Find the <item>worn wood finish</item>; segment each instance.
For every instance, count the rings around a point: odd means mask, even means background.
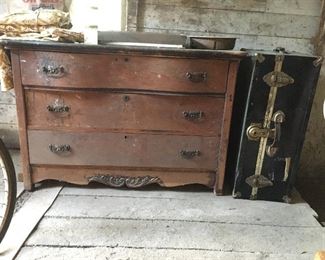
[[[13,69],[23,74],[16,74],[15,86],[18,90],[16,99],[21,112],[19,125],[22,134],[21,145],[25,154],[23,168],[26,189],[31,189],[35,183],[48,179],[61,180],[81,184],[95,181],[119,187],[124,185],[133,188],[155,183],[165,186],[176,186],[197,183],[212,187],[220,194],[223,184],[224,168],[226,157],[234,85],[239,60],[246,56],[246,52],[189,50],[160,48],[97,46],[14,41],[3,41],[7,49],[17,54]]]
[[[85,185],[89,183],[89,178],[98,175],[102,175],[132,177],[141,177],[146,176],[157,177],[162,181],[158,184],[164,187],[173,187],[191,184],[201,184],[206,186],[212,188],[215,182],[216,175],[214,171],[209,172],[187,171],[164,170],[140,169],[132,169],[132,170],[125,168],[116,169],[107,167],[79,168],[75,167],[71,168],[56,166],[57,167],[33,165],[32,168],[33,172],[32,177],[33,182],[36,183],[49,179],[58,180],[81,185]]]
[[[247,0],[243,1],[233,0],[216,1],[206,0],[195,1],[171,0],[167,0],[163,1],[159,0],[145,0],[141,1],[140,8],[140,12],[142,11],[145,5],[158,5],[176,7],[183,7],[199,9],[212,9],[234,11],[240,11],[248,13],[248,14],[252,12],[283,14],[311,16],[319,16],[319,0],[275,0]]]
[[[222,131],[223,131],[222,135],[220,142],[220,148],[218,156],[220,161],[218,165],[217,172],[221,173],[225,173],[226,166],[228,147],[229,139],[230,127],[234,97],[236,81],[236,77],[238,69],[239,64],[235,62],[230,63],[230,68],[228,76],[228,91],[226,96],[226,100],[224,110]],[[226,174],[219,174],[215,184],[214,192],[217,194],[222,194],[224,179]],[[232,151],[235,152],[237,151]]]
[[[40,41],[18,40],[2,39],[0,42],[1,45],[5,46],[5,49],[12,50],[17,49],[21,51],[24,50],[59,52],[69,54],[73,53],[94,54],[113,54],[143,56],[173,58],[185,58],[208,59],[217,59],[238,60],[247,56],[246,51],[238,51],[232,50],[226,51],[222,50],[190,49],[183,48],[161,47],[138,46],[120,45],[91,45],[85,44],[63,43],[53,44],[53,42]]]
[[[315,54],[321,56],[322,56],[324,48],[325,40],[325,1],[323,0],[322,1],[320,15],[320,19],[318,32],[315,38],[315,44],[314,42],[315,48]]]
[[[29,162],[28,141],[26,126],[26,110],[24,96],[24,91],[23,87],[21,83],[21,73],[20,68],[19,51],[11,51],[11,59],[13,75],[13,79],[16,97],[17,103],[17,113],[18,117],[19,135],[20,145],[22,165],[21,165],[23,173],[24,182],[24,186],[26,190],[31,190],[33,185],[31,178],[31,170]]]
[[[271,50],[279,46],[284,47],[290,51],[295,51],[305,53],[313,53],[314,49],[312,42],[317,28],[321,7],[321,0],[251,0],[241,1],[231,0],[219,1],[207,0],[193,1],[171,0],[164,1],[156,0],[146,0],[140,2],[138,13],[138,22],[136,27],[131,29],[143,32],[160,32],[191,35],[210,35],[222,37],[238,37],[235,49],[242,48]]]
[[[138,43],[136,44],[144,43],[148,44],[149,43],[158,44],[165,45],[163,44],[172,45],[185,46],[187,38],[185,35],[175,34],[148,33],[131,32],[111,31],[107,31],[103,32],[99,31],[98,34],[98,40],[99,44],[108,44],[113,42],[116,43]]]
[[[69,129],[93,131],[102,130],[108,130],[118,132],[150,132],[173,134],[211,136],[215,136],[220,135],[224,97],[201,96],[189,96],[179,95],[175,96],[151,94],[106,93],[79,91],[69,91],[65,92],[27,89],[25,93],[27,112],[28,129]],[[47,106],[56,106],[56,101],[61,106],[69,108],[69,112],[49,112]],[[185,116],[189,112],[203,112],[202,119],[190,119]]]
[[[127,22],[126,27],[127,31],[136,31],[137,26],[138,14],[138,10],[139,0],[127,0]]]
[[[155,91],[187,92],[202,93],[224,93],[226,89],[226,79],[229,61],[223,60],[185,59],[176,59],[149,57],[144,57],[125,55],[116,55],[66,54],[51,52],[23,51],[20,58],[22,74],[22,84],[32,86],[39,86],[77,88],[99,88],[122,89],[139,89]],[[194,82],[187,78],[187,73],[207,73],[207,78],[198,82]],[[45,67],[59,68],[60,66],[64,69],[63,73],[59,72],[59,76],[52,76],[44,72]]]
[[[285,0],[267,0],[266,11],[266,12],[271,13],[279,13],[289,15],[293,15],[291,14],[297,15],[310,16],[314,16],[318,17],[320,13],[320,4],[321,0],[289,0],[291,1]]]
[[[47,164],[70,165],[86,165],[142,167],[184,168],[203,169],[214,170],[217,164],[217,151],[219,148],[219,137],[204,137],[186,136],[126,134],[118,133],[79,133],[52,131],[42,131],[28,130],[30,160],[31,164]],[[71,152],[62,153],[57,154],[49,150],[49,144],[58,145],[70,145]],[[200,155],[195,155],[189,158],[185,158],[181,155],[181,151],[200,151]]]
[[[139,31],[145,31],[145,29],[160,29],[194,31],[198,32],[223,33],[242,35],[251,35],[270,36],[285,37],[304,38],[309,39],[315,36],[319,18],[315,16],[294,15],[294,14],[289,15],[276,13],[256,12],[245,12],[233,10],[232,11],[216,9],[195,8],[191,8],[184,6],[168,6],[160,4],[154,5],[145,5],[139,10],[139,14],[137,26]]]
[[[202,0],[198,1],[194,0],[190,0],[186,1],[182,0],[163,0],[165,1],[157,0],[143,0],[140,5],[159,5],[177,7],[183,7],[203,9],[210,9],[229,10],[233,10],[263,12],[265,9],[267,0],[247,0],[243,1],[233,0],[215,1],[207,0]]]
[[[139,31],[144,32],[149,32],[172,33],[174,34],[179,33],[187,35],[199,35],[203,36],[226,37],[237,37],[235,49],[247,48],[248,46],[252,49],[261,49],[272,50],[280,46],[284,46],[286,50],[293,51],[297,51],[303,53],[313,53],[314,49],[313,40],[306,38],[296,38],[271,36],[265,35],[243,34],[238,34],[218,32],[202,31],[195,30],[194,28],[191,30],[187,29],[167,28],[139,28]],[[202,30],[205,28],[201,28]]]

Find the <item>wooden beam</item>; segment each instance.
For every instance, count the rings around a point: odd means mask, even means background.
[[[127,0],[122,0],[121,3],[121,8],[122,12],[121,17],[121,31],[126,31],[127,29],[128,15],[127,17],[128,11]]]
[[[316,55],[322,55],[325,42],[325,0],[322,0],[321,9],[320,20],[318,32],[315,39],[315,51]]]
[[[139,0],[127,0],[127,19],[126,30],[129,31],[137,31],[138,16],[138,12]]]

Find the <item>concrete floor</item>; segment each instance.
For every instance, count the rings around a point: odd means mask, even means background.
[[[312,259],[315,252],[321,249],[325,249],[325,230],[315,218],[316,213],[296,193],[293,205],[260,201],[235,200],[230,196],[215,197],[211,191],[190,187],[179,189],[164,189],[154,186],[141,190],[127,190],[113,189],[97,185],[82,187],[67,185],[60,192],[54,203],[46,213],[34,231],[28,238],[17,256],[18,260],[47,259],[185,259],[295,259]],[[39,191],[32,193],[28,200],[38,195]]]

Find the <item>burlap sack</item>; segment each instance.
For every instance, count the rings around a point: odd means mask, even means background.
[[[0,91],[7,91],[13,88],[13,79],[11,66],[10,61],[4,49],[1,46],[0,51],[0,85]]]
[[[0,18],[0,32],[5,34],[8,33],[19,35],[21,33],[37,33],[49,28],[71,28],[71,26],[69,14],[58,10],[50,10],[41,9],[34,11],[29,11],[7,15]]]
[[[57,29],[50,29],[44,32],[48,32],[50,36],[50,38],[49,40],[61,42],[76,43],[83,43],[84,41],[84,35],[83,33],[75,32],[65,29],[59,28],[55,28]]]

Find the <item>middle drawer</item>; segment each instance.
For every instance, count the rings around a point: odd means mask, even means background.
[[[27,118],[28,129],[51,129],[53,128],[71,130],[85,130],[90,131],[99,129],[120,132],[144,132],[178,134],[208,136],[216,136],[220,134],[223,119],[224,101],[224,97],[206,96],[189,96],[145,94],[123,94],[119,93],[78,91],[72,92],[50,91],[26,89],[25,94],[26,98]]]
[[[160,168],[217,170],[220,138],[216,137],[185,136],[167,135],[135,134],[98,132],[96,133],[82,133],[36,130],[28,130],[29,155],[31,164],[38,165],[69,165],[92,166],[134,167],[147,168]]]

